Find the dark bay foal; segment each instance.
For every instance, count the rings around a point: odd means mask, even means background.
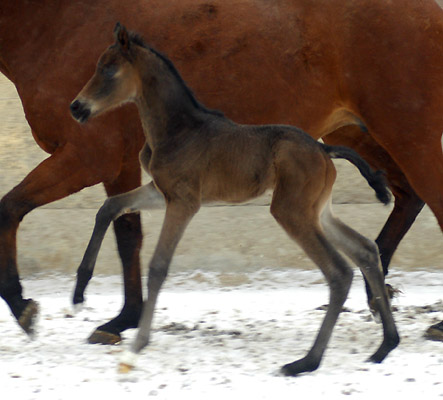
[[[79,269],[74,301],[82,303],[84,290],[92,273],[102,240],[111,221],[124,213],[166,206],[166,214],[158,243],[149,266],[148,296],[144,304],[137,337],[120,363],[121,371],[127,371],[133,367],[136,355],[148,344],[155,305],[175,249],[187,225],[203,203],[218,201],[240,203],[260,195],[269,189],[273,190],[271,213],[288,234],[298,243],[323,272],[330,286],[330,300],[328,309],[313,347],[304,358],[284,366],[281,371],[289,376],[317,369],[349,290],[354,273],[338,250],[344,253],[359,266],[375,294],[383,325],[384,339],[379,348],[369,359],[374,362],[380,362],[400,343],[384,286],[377,247],[374,242],[362,236],[340,221],[331,211],[331,192],[336,174],[331,158],[345,158],[355,164],[382,201],[389,202],[389,196],[380,175],[371,171],[366,163],[354,152],[347,148],[323,145],[295,127],[274,125],[261,126],[239,125],[226,118],[219,112],[207,109],[197,101],[172,64],[167,58],[145,44],[137,35],[131,34],[118,24],[115,30],[116,42],[105,51],[100,58],[94,75],[71,104],[72,116],[81,122],[126,102],[132,101],[137,105],[147,141],[140,155],[140,162],[153,179],[151,183],[127,193],[109,198],[98,212],[93,234]]]

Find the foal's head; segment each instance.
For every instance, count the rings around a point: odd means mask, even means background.
[[[137,96],[140,86],[140,79],[135,69],[134,60],[136,50],[126,29],[117,22],[114,32],[116,42],[108,48],[100,57],[94,74],[70,105],[71,114],[78,121],[84,123],[90,118],[110,109],[134,100]]]

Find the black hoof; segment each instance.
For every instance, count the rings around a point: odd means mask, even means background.
[[[74,305],[85,302],[84,301],[84,293],[89,282],[92,277],[93,272],[87,269],[81,269],[81,266],[77,272],[77,280],[73,296],[73,303]]]
[[[30,299],[26,300],[27,304],[20,316],[18,320],[18,323],[23,330],[30,336],[34,335],[35,331],[34,331],[36,319],[37,319],[39,310],[38,303]]]
[[[115,345],[119,344],[122,340],[121,336],[120,334],[112,333],[104,331],[97,329],[89,336],[88,340],[87,340],[89,344]]]
[[[315,371],[318,367],[320,363],[316,363],[310,362],[305,358],[300,360],[299,360],[289,364],[284,365],[281,369],[280,372],[283,376],[289,376],[294,377],[302,373]]]
[[[281,366],[280,373],[282,376],[294,377],[298,375],[298,373],[294,373],[294,372],[291,367],[291,364],[287,364],[282,367]]]
[[[367,359],[367,362],[374,363],[374,364],[378,364],[382,363],[382,362],[386,357],[387,356],[383,354],[383,355],[376,353],[371,356],[371,357]]]
[[[74,293],[72,300],[73,305],[82,304],[84,303],[84,298],[83,294],[80,294]]]
[[[380,347],[367,361],[369,362],[376,363],[380,363],[386,358],[389,353],[399,345],[400,341],[398,334],[394,334],[391,338],[384,340]]]
[[[443,341],[443,321],[440,322],[428,328],[424,335],[426,339],[436,341]]]

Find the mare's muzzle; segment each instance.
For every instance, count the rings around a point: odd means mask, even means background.
[[[88,119],[91,113],[91,111],[89,107],[85,104],[78,100],[74,100],[71,104],[70,107],[71,115],[72,115],[74,119],[81,123],[85,123]]]

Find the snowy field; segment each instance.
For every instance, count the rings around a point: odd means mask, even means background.
[[[247,284],[232,286],[220,285],[220,277],[214,272],[172,273],[161,295],[155,319],[151,346],[141,354],[136,369],[127,375],[119,375],[116,370],[119,357],[135,334],[134,330],[125,333],[123,344],[112,347],[85,344],[85,340],[94,328],[116,314],[122,303],[120,276],[95,276],[87,292],[87,304],[80,313],[72,316],[70,300],[74,279],[60,276],[46,276],[39,279],[23,280],[27,295],[39,301],[41,308],[37,337],[31,341],[21,332],[4,303],[0,303],[0,383],[2,398],[27,399],[90,399],[95,398],[222,399],[329,398],[398,398],[425,395],[427,399],[443,398],[443,343],[425,340],[423,334],[427,327],[443,319],[443,304],[441,296],[443,271],[391,271],[388,281],[403,292],[394,302],[395,316],[402,342],[381,365],[364,362],[377,348],[381,340],[381,325],[374,321],[366,306],[364,289],[360,274],[356,272],[350,296],[341,315],[320,369],[293,379],[277,375],[280,366],[303,356],[310,346],[324,316],[321,306],[327,303],[328,290],[319,271],[261,269],[250,276]]]

